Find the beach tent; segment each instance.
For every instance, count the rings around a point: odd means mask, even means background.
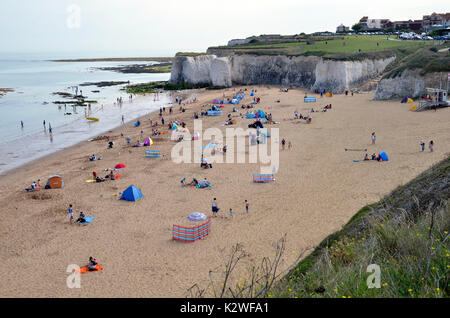
[[[207,217],[204,213],[196,212],[192,212],[188,217],[189,220],[194,221],[203,221],[207,219]]]
[[[129,187],[122,193],[121,200],[132,201],[136,201],[142,198],[143,198],[143,196],[141,190],[133,185],[132,185]]]
[[[384,152],[380,152],[379,154],[382,160],[385,161],[389,161],[387,154]]]
[[[120,163],[116,165],[115,168],[116,169],[121,169],[126,167],[127,166],[123,163]]]
[[[410,98],[408,98],[407,101],[407,103],[414,103],[414,101]]]
[[[173,123],[172,130],[176,130],[178,127],[175,123],[174,125]]]
[[[250,95],[251,96],[253,97],[254,96],[254,92],[252,91]]]
[[[253,177],[253,182],[258,183],[267,183],[272,182],[274,181],[274,177],[273,174],[254,174]]]
[[[137,120],[134,124],[135,127],[138,127],[140,124],[139,120],[138,122]]]
[[[54,175],[49,177],[47,183],[46,188],[55,189],[64,187],[64,182],[61,176],[59,175]]]
[[[151,138],[147,137],[145,140],[144,145],[147,146],[153,145],[153,142]]]
[[[145,153],[145,157],[148,158],[158,158],[162,156],[160,152],[161,151],[155,150],[146,150]]]

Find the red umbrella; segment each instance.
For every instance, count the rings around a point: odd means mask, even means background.
[[[116,169],[126,168],[125,167],[127,166],[123,163],[120,163],[116,165],[115,168]]]

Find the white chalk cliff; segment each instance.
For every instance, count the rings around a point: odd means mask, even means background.
[[[312,89],[321,88],[338,93],[358,85],[365,81],[378,75],[383,72],[387,65],[393,61],[395,57],[375,60],[349,61],[341,61],[325,60],[321,57],[309,56],[236,55],[219,57],[213,54],[206,54],[193,57],[187,56],[177,56],[173,63],[170,82],[185,82],[193,84],[207,83],[214,86],[228,87],[234,84],[243,85],[263,84],[286,85],[293,85]]]

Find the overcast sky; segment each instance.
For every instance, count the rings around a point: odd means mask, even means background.
[[[1,41],[0,52],[104,52],[104,56],[115,56],[126,51],[135,56],[171,56],[180,51],[204,51],[210,46],[226,44],[228,40],[262,34],[297,34],[302,32],[309,33],[317,31],[335,31],[340,22],[349,27],[366,15],[370,18],[387,18],[392,20],[421,19],[424,14],[450,11],[450,0],[412,0],[408,1],[382,0],[371,1],[355,0],[168,0],[161,1],[146,0],[0,0],[0,35]]]

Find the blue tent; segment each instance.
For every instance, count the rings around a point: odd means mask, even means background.
[[[137,127],[141,124],[140,123],[138,120],[137,122],[135,122],[134,126]]]
[[[383,161],[389,161],[387,154],[384,152],[380,152],[380,156]]]
[[[143,196],[141,190],[133,185],[132,185],[126,189],[123,193],[121,198],[119,199],[123,200],[132,201],[136,201],[142,198],[143,198]]]
[[[254,92],[252,91],[250,95],[250,96],[254,96]]]

